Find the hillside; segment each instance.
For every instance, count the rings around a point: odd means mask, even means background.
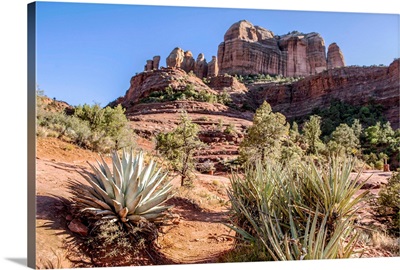
[[[349,229],[349,234],[337,241],[354,243],[354,252],[346,255],[357,258],[398,256],[398,238],[386,234],[391,226],[392,216],[379,213],[375,203],[379,193],[397,168],[399,130],[400,124],[399,117],[400,59],[396,59],[388,66],[373,66],[369,67],[345,66],[344,56],[336,43],[329,45],[327,53],[322,35],[315,33],[290,32],[286,35],[278,36],[271,31],[243,20],[230,26],[218,48],[218,54],[208,63],[201,53],[195,61],[191,52],[176,47],[165,60],[166,67],[159,66],[161,59],[158,55],[147,61],[144,71],[132,76],[126,93],[102,108],[98,104],[73,107],[64,102],[42,96],[37,99],[38,116],[36,144],[36,212],[37,268],[83,267],[210,263],[264,259],[265,254],[256,249],[254,255],[240,249],[234,237],[239,235],[225,225],[240,226],[238,214],[234,215],[234,199],[227,191],[234,186],[232,179],[233,171],[246,176],[247,170],[237,166],[241,142],[250,137],[253,118],[258,108],[270,108],[264,115],[275,117],[262,118],[271,132],[266,136],[265,129],[258,133],[248,154],[258,158],[256,150],[261,149],[263,162],[265,149],[270,148],[279,154],[270,157],[271,164],[291,169],[279,175],[271,171],[278,181],[266,181],[272,178],[245,179],[242,183],[249,183],[250,189],[242,191],[250,214],[260,219],[273,215],[264,213],[264,208],[254,206],[254,200],[268,208],[271,201],[250,197],[262,194],[273,195],[280,200],[279,211],[293,208],[292,198],[304,196],[308,199],[330,197],[335,203],[320,212],[318,201],[314,210],[308,210],[305,203],[298,207],[302,217],[308,216],[307,226],[299,225],[300,231],[310,227],[323,241],[330,232],[322,236],[315,228],[328,220],[331,229],[344,220],[349,210],[342,216],[335,211],[342,199],[351,202],[359,194],[365,192],[369,197],[354,209],[354,228],[360,229],[360,238],[352,238],[355,230]],[[199,126],[198,138],[206,146],[194,150],[194,166],[193,175],[186,185],[181,184],[178,170],[169,172],[173,197],[153,198],[147,209],[140,203],[152,196],[164,192],[154,173],[149,169],[138,174],[132,173],[130,164],[139,164],[131,159],[113,164],[113,174],[105,166],[95,173],[100,180],[87,181],[94,187],[80,202],[89,202],[90,207],[74,213],[72,197],[75,188],[85,183],[82,173],[88,173],[101,152],[108,166],[111,164],[110,149],[122,149],[124,141],[137,149],[145,149],[145,163],[152,157],[165,168],[172,167],[156,148],[156,136],[161,133],[172,131],[180,124],[182,112],[186,112],[191,121]],[[312,111],[327,109],[333,101],[360,107],[374,104],[390,124],[372,128],[367,135],[377,143],[368,145],[368,151],[364,153],[360,137],[364,127],[355,125],[350,126],[334,140],[333,132],[323,139],[318,129],[315,133],[316,141],[307,140],[302,123],[291,130],[288,121],[309,118]],[[90,218],[106,215],[104,224],[115,223],[133,233],[139,228],[153,233],[150,248],[127,259],[119,257],[114,247],[104,246],[94,250],[88,248],[93,225],[86,211],[96,211],[97,206],[103,207]],[[329,171],[325,166],[333,156],[354,156],[358,158],[348,171],[340,171],[320,181],[318,169]],[[166,209],[155,204],[161,202],[174,205],[168,214],[171,219],[153,231],[145,215],[154,210],[158,214]],[[311,178],[319,193],[312,193],[312,185],[306,185],[301,193],[297,191],[302,175],[297,176],[298,165],[307,163],[317,172],[307,170],[305,179]],[[272,182],[293,188],[295,196],[285,194],[261,185]],[[355,172],[366,159],[370,162],[357,181]],[[353,184],[361,187],[356,193],[343,199],[342,192],[352,191]],[[351,137],[355,142],[347,148],[340,149],[340,143]],[[129,190],[133,181],[150,185],[139,191],[139,185]],[[284,234],[289,246],[299,240]],[[272,140],[267,146],[257,141],[260,137]],[[130,204],[141,209],[128,210],[127,198],[130,194]],[[292,152],[282,159],[284,146]],[[203,169],[206,163],[211,163],[216,169]],[[300,215],[293,220],[291,215],[290,223],[298,222]],[[316,221],[325,214],[324,222]],[[110,239],[120,239],[111,233]],[[127,186],[121,179],[131,181]],[[288,221],[284,225],[293,229]],[[337,259],[344,254],[338,251]],[[312,152],[312,142],[317,150]],[[275,138],[274,133],[283,134]]]

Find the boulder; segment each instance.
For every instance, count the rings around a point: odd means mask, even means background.
[[[75,218],[68,224],[68,227],[72,232],[77,233],[83,236],[87,236],[88,232],[88,227],[83,224],[82,223],[80,220]]]

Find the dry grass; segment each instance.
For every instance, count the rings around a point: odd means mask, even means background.
[[[357,254],[353,257],[389,257],[400,256],[400,238],[396,238],[382,231],[372,230],[364,230],[360,235],[359,240],[357,244]]]
[[[386,250],[392,253],[397,256],[400,256],[399,247],[400,238],[394,238],[384,233],[380,232],[373,232],[372,234],[371,241],[374,247]]]

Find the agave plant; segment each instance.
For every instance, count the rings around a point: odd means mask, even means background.
[[[112,152],[112,172],[101,155],[101,162],[97,160],[98,167],[89,163],[95,174],[81,174],[91,186],[77,185],[71,182],[71,188],[76,204],[82,213],[93,215],[96,219],[105,220],[120,221],[123,223],[137,223],[140,221],[147,221],[155,223],[159,223],[163,221],[167,212],[172,206],[167,206],[163,204],[170,198],[172,186],[169,181],[166,181],[167,173],[163,173],[161,168],[158,168],[156,163],[151,159],[147,167],[144,163],[144,156],[142,151],[135,155],[133,151],[127,152],[123,150],[122,158],[119,157],[118,152]]]

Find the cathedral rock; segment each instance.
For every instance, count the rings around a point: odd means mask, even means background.
[[[282,36],[274,35],[273,32],[259,26],[255,26],[246,20],[242,20],[232,25],[227,31],[224,36],[224,41],[218,46],[218,63],[219,73],[238,74],[246,75],[251,74],[280,74],[287,77],[313,75],[332,67],[340,67],[344,66],[344,58],[337,43],[331,46],[327,56],[325,44],[323,38],[316,32],[305,34],[295,31]]]

